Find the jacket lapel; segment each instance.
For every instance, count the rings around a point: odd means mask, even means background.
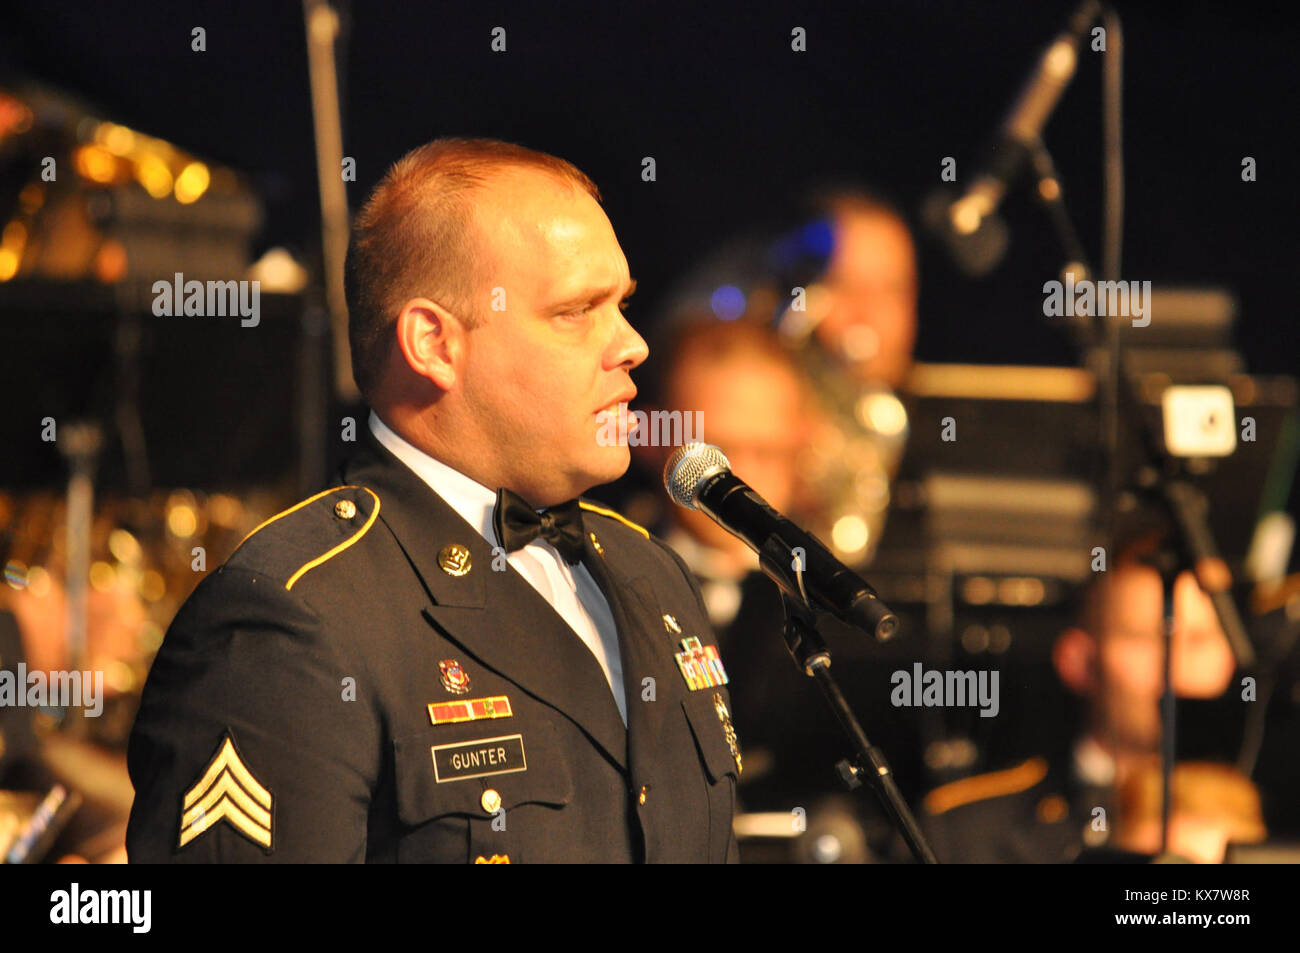
[[[623,769],[627,764],[627,734],[603,672],[585,643],[514,568],[493,572],[493,554],[487,541],[411,470],[377,442],[365,426],[363,447],[344,469],[346,482],[372,487],[381,499],[380,515],[421,580],[430,600],[421,610],[424,619],[477,660],[568,717]],[[470,552],[469,571],[457,576],[443,570],[438,554],[452,543],[465,546]]]
[[[633,785],[645,784],[652,789],[649,823],[644,826],[646,862],[655,862],[670,855],[679,845],[667,843],[676,828],[671,819],[660,818],[658,806],[674,803],[664,788],[674,781],[663,772],[667,760],[665,748],[674,736],[667,719],[681,719],[681,702],[685,688],[672,656],[672,637],[667,633],[663,619],[665,609],[650,582],[635,561],[623,559],[606,542],[603,555],[595,550],[588,534],[584,561],[607,599],[617,624],[628,711],[628,745]],[[646,698],[646,677],[655,679],[653,700]]]

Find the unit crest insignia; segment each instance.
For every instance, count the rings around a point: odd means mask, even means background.
[[[469,676],[458,661],[453,659],[439,661],[439,667],[442,685],[448,691],[454,694],[460,695],[468,693],[471,685]]]

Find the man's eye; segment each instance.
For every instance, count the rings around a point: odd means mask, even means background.
[[[590,306],[579,310],[577,310],[559,315],[563,318],[576,321],[584,319],[590,312]]]

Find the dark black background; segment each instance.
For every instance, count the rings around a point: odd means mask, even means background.
[[[803,189],[828,177],[857,177],[892,195],[912,214],[938,180],[942,156],[954,156],[960,181],[973,174],[996,123],[1072,5],[1058,2],[890,0],[870,3],[547,4],[365,2],[343,6],[347,38],[341,64],[347,154],[357,159],[358,181],[347,186],[354,210],[393,159],[416,145],[443,134],[489,134],[568,157],[596,179],[642,289],[631,313],[644,329],[670,283],[721,241],[752,225],[779,220]],[[1298,366],[1292,282],[1298,252],[1295,118],[1300,112],[1295,50],[1300,31],[1290,4],[1123,3],[1127,204],[1123,278],[1229,286],[1244,304],[1237,333],[1252,372],[1291,372]],[[248,173],[269,206],[261,247],[284,244],[307,257],[315,245],[318,217],[302,6],[293,1],[166,3],[28,1],[11,4],[0,42],[3,76],[31,76],[84,97],[106,116]],[[1064,338],[1041,317],[1041,287],[1061,259],[1046,220],[1022,188],[1006,206],[1014,241],[1003,267],[982,283],[962,279],[929,243],[923,249],[921,359],[1069,363]],[[1099,258],[1101,157],[1100,56],[1084,50],[1080,72],[1045,132],[1090,254]],[[507,29],[508,52],[489,50],[493,26]],[[807,28],[808,52],[789,49],[793,26]],[[1241,182],[1241,158],[1258,161],[1258,182]],[[192,27],[207,29],[207,52],[190,51]],[[658,181],[642,183],[640,160],[656,158]]]

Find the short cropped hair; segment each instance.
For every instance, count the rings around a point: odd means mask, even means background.
[[[394,339],[393,329],[402,306],[413,297],[428,297],[453,312],[471,329],[479,325],[484,311],[477,297],[483,257],[474,220],[474,195],[496,174],[515,167],[546,173],[601,200],[597,187],[587,175],[563,159],[511,143],[481,138],[440,138],[413,150],[397,161],[378,184],[354,221],[345,263],[345,284],[349,318],[349,341],[354,379],[362,395],[369,399],[378,384]]]

